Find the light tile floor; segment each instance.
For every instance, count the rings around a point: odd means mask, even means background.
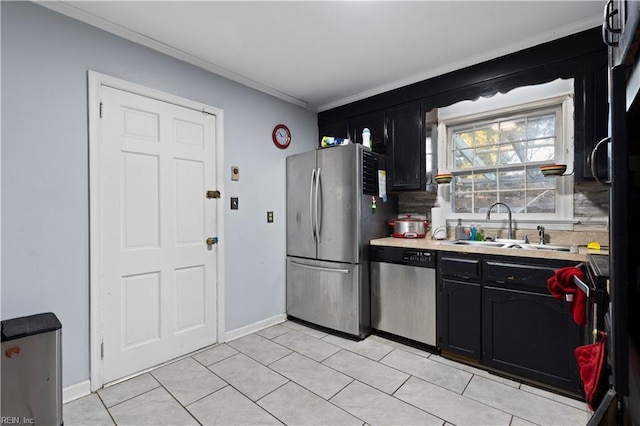
[[[276,424],[299,425],[563,425],[585,425],[591,415],[585,403],[511,380],[408,346],[374,335],[362,341],[353,341],[294,322],[287,321],[230,342],[210,347],[174,362],[66,404],[63,408],[64,425],[267,425]]]

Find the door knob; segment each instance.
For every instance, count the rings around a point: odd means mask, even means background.
[[[216,237],[210,237],[206,239],[206,244],[209,246],[211,246],[217,243],[218,242],[218,238]]]

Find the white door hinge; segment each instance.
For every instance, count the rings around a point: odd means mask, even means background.
[[[99,107],[99,117],[102,118],[103,118],[103,102],[100,102]]]
[[[104,342],[101,342],[101,346],[100,350],[101,354],[101,359],[104,359]]]

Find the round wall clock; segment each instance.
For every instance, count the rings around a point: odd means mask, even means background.
[[[282,149],[286,149],[289,145],[291,141],[291,132],[287,126],[283,124],[279,124],[274,127],[272,134],[272,138],[274,143],[278,148]]]

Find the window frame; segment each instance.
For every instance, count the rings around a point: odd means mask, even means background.
[[[555,180],[556,188],[556,213],[512,213],[513,221],[526,226],[520,226],[526,228],[527,223],[534,225],[542,223],[548,224],[557,223],[560,229],[574,222],[573,176],[574,148],[574,95],[570,93],[548,97],[529,102],[468,114],[450,117],[440,120],[438,124],[438,167],[439,173],[452,173],[454,178],[449,185],[438,185],[438,204],[444,207],[445,218],[451,222],[460,218],[464,221],[481,223],[486,221],[486,213],[457,213],[453,211],[453,189],[455,184],[455,175],[464,174],[473,170],[481,170],[481,168],[469,168],[463,172],[454,170],[453,145],[451,133],[454,129],[462,126],[507,119],[525,113],[533,115],[538,111],[554,109],[560,109],[556,116],[560,116],[562,121],[559,126],[556,122],[555,163],[568,164],[567,173],[563,177],[547,178]],[[492,211],[492,223],[507,218],[507,214]],[[525,164],[549,164],[549,162],[533,162]]]

